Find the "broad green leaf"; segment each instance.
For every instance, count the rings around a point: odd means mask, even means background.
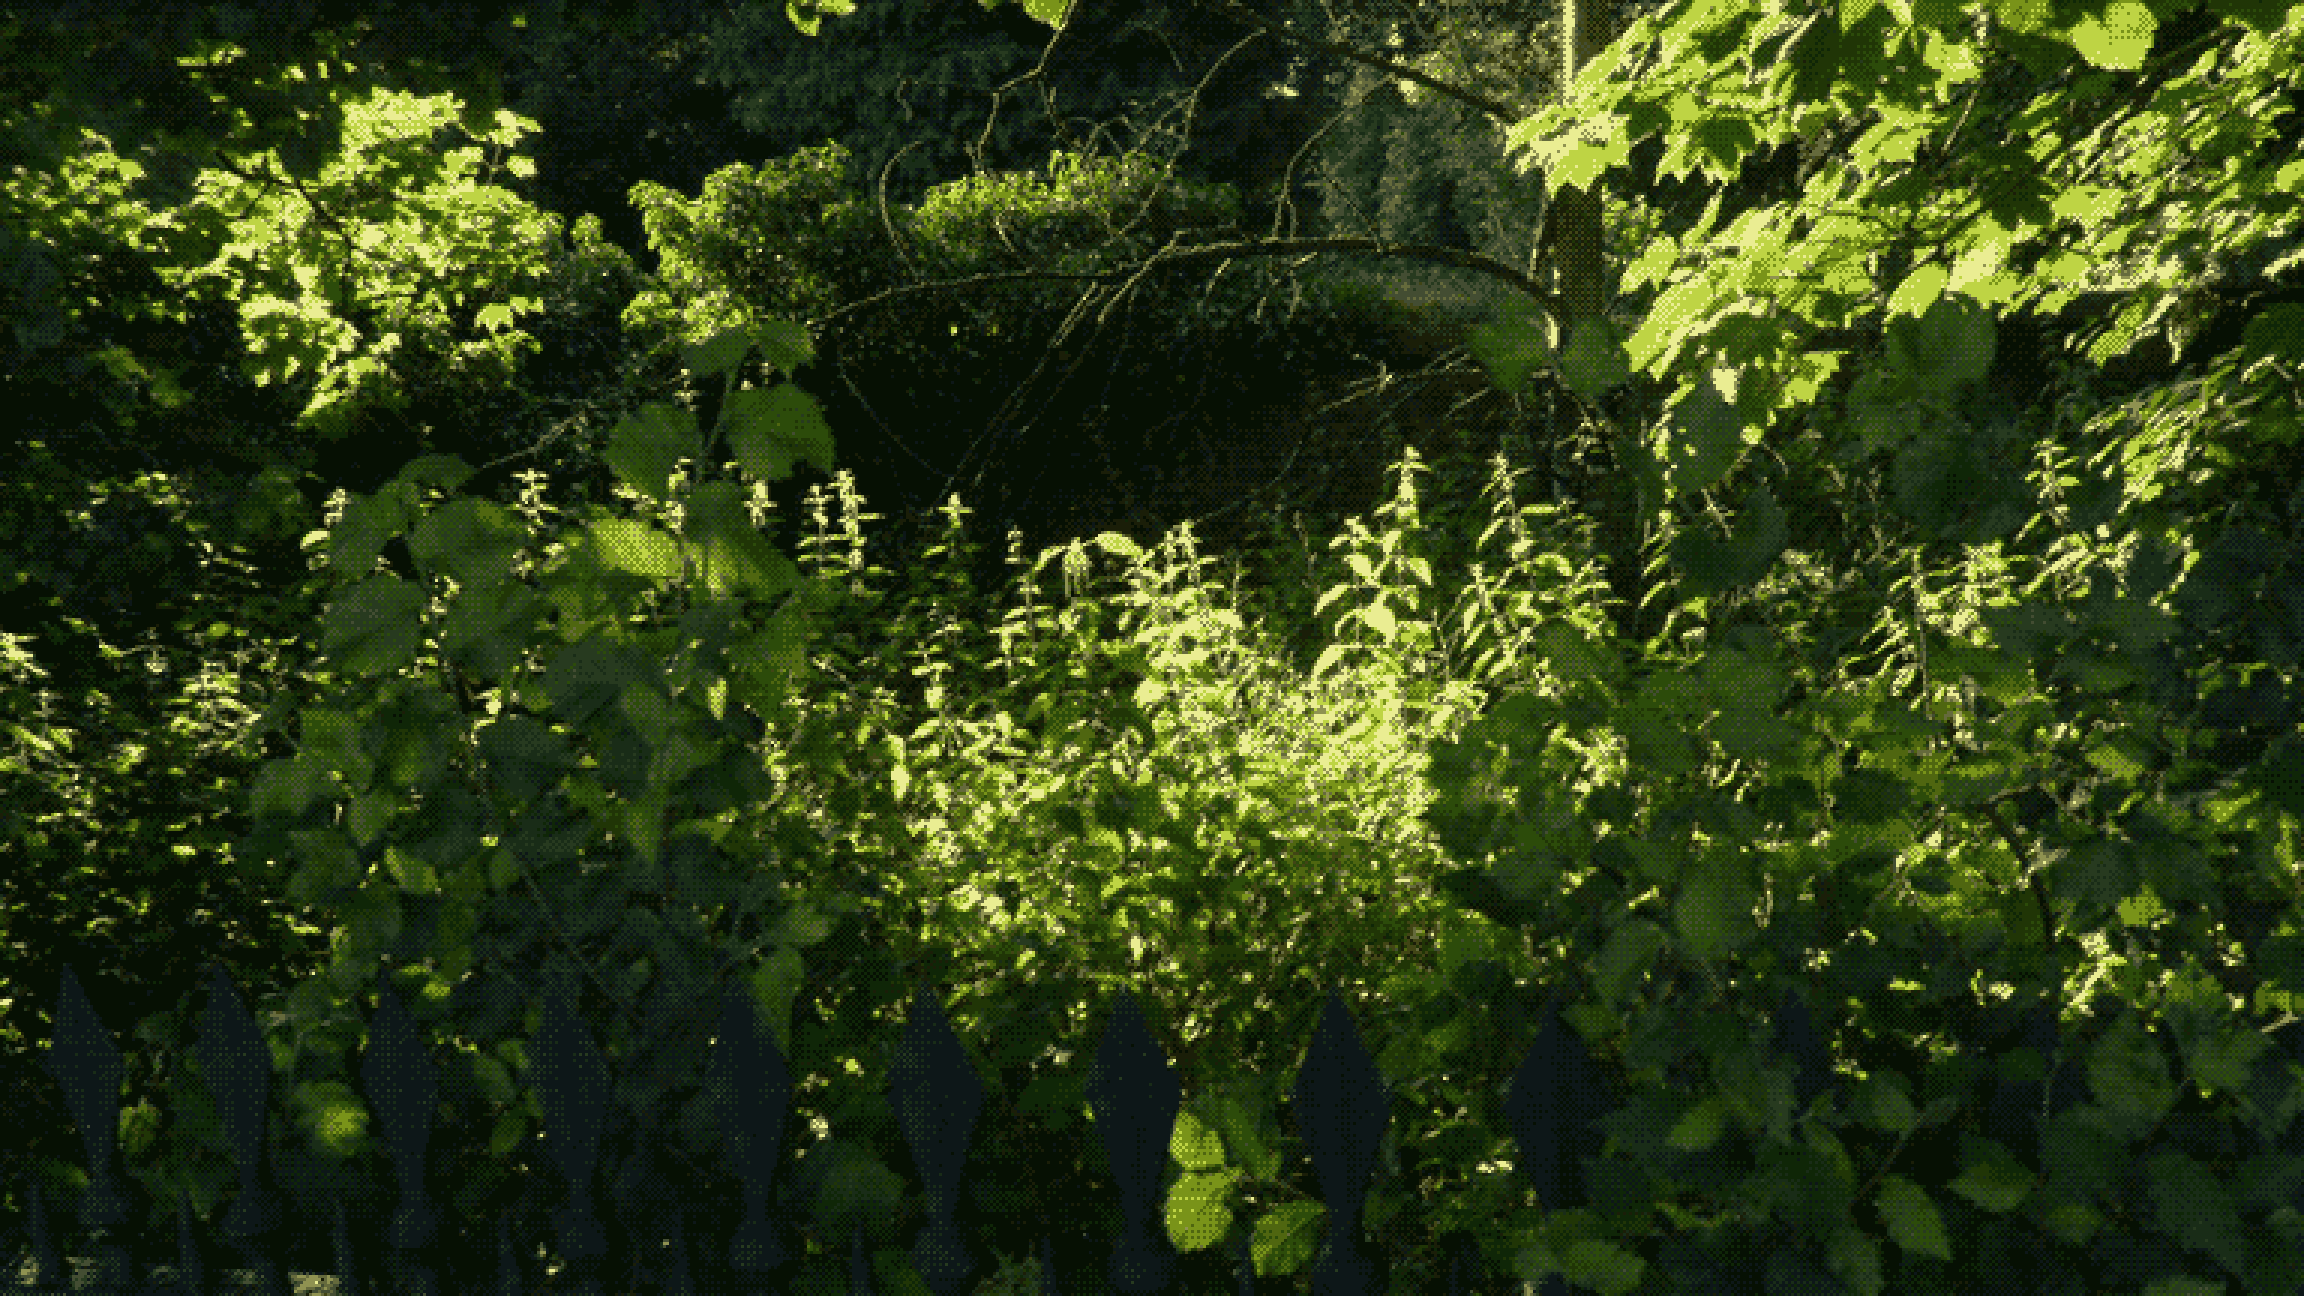
[[[386,674],[400,670],[414,663],[426,597],[417,587],[390,575],[377,575],[358,582],[332,599],[323,622],[321,649],[337,669],[350,673]]]
[[[2037,1182],[2037,1177],[1996,1141],[1963,1134],[1960,1140],[1961,1171],[1948,1186],[1979,1208],[1997,1214],[2011,1213],[2030,1196]]]
[[[1620,335],[1611,321],[1596,317],[1577,321],[1570,332],[1567,345],[1560,358],[1560,376],[1570,388],[1590,400],[1596,400],[1628,379],[1630,372]]]
[[[834,452],[830,430],[813,398],[788,382],[766,390],[746,389],[732,393],[724,404],[722,416],[730,446],[747,472],[763,481],[780,481],[789,477],[797,460],[806,460],[828,474],[834,467]]]
[[[1712,485],[1733,470],[1754,437],[1747,438],[1744,420],[1733,404],[1723,398],[1717,385],[1722,376],[1715,373],[1707,380],[1697,382],[1673,407],[1668,420],[1668,438],[1657,446],[1669,496],[1676,498]]]
[[[477,742],[495,785],[518,801],[534,798],[576,764],[566,741],[532,717],[514,714],[505,716],[478,729]]]
[[[517,582],[460,586],[441,622],[440,647],[445,656],[454,666],[488,685],[504,685],[524,663],[526,647],[540,628],[544,610],[544,598]],[[480,565],[488,561],[483,547],[472,555]]]
[[[1894,1073],[1869,1075],[1859,1083],[1856,1098],[1856,1109],[1864,1113],[1867,1120],[1873,1127],[1892,1134],[1902,1134],[1916,1128],[1917,1114],[1904,1087],[1902,1077]]]
[[[2090,1088],[2109,1113],[2117,1113],[2123,1126],[2142,1132],[2158,1122],[2177,1098],[2177,1087],[2156,1041],[2141,1028],[2132,1009],[2121,1013],[2106,1033],[2087,1051],[2087,1071]]]
[[[679,538],[638,519],[603,517],[586,527],[585,532],[594,549],[608,566],[640,577],[656,585],[668,585],[681,578],[684,568],[683,547]]]
[[[1708,959],[1723,957],[1748,943],[1757,930],[1752,910],[1758,899],[1741,879],[1727,878],[1718,866],[1695,870],[1683,879],[1673,905],[1674,929],[1696,957]]]
[[[307,1081],[290,1087],[287,1097],[309,1147],[334,1160],[349,1161],[365,1144],[369,1133],[366,1107],[349,1085],[333,1081]]]
[[[2019,33],[2034,33],[2045,31],[2052,19],[2052,7],[2048,0],[2000,0],[1990,6],[1991,15],[2010,30]]]
[[[1321,1202],[1300,1200],[1280,1203],[1270,1207],[1256,1220],[1251,1241],[1253,1267],[1259,1275],[1296,1274],[1311,1266],[1329,1214]]]
[[[1544,343],[1544,330],[1532,311],[1499,311],[1466,336],[1466,346],[1486,371],[1491,381],[1499,391],[1514,395],[1524,391],[1531,375],[1542,367],[1548,351]]]
[[[1906,1252],[1925,1255],[1946,1263],[1954,1260],[1942,1217],[1935,1204],[1920,1186],[1900,1175],[1888,1174],[1881,1177],[1876,1198],[1876,1205],[1893,1241]]]
[[[1715,1146],[1726,1131],[1725,1111],[1719,1097],[1713,1096],[1703,1098],[1689,1106],[1672,1128],[1665,1141],[1671,1147],[1688,1152],[1702,1151]]]
[[[524,542],[528,539],[526,527],[510,511],[490,501],[456,497],[429,512],[407,537],[411,553],[427,571],[447,574],[462,586],[491,588],[509,580]]]
[[[695,558],[700,583],[705,592],[717,598],[775,599],[801,583],[801,573],[750,521],[743,498],[734,482],[719,480],[701,483],[691,495],[684,526],[685,534]]]
[[[1710,594],[1756,583],[1766,576],[1787,543],[1785,516],[1764,484],[1747,495],[1726,540],[1716,540],[1707,524],[1699,523],[1680,532],[1671,543],[1674,560],[1682,568],[1687,586],[1697,594]]]
[[[373,570],[385,544],[406,530],[409,520],[404,504],[398,496],[380,493],[372,496],[357,497],[347,503],[340,521],[329,533],[329,565],[348,581],[368,576]]]
[[[328,767],[309,752],[266,762],[256,775],[251,796],[252,809],[258,813],[282,819],[301,817],[308,807],[324,799],[334,799],[336,786],[328,776]]]
[[[1933,261],[1916,267],[1889,297],[1888,310],[1892,316],[1916,316],[1924,314],[1940,300],[1949,275],[1945,267]]]
[[[669,500],[668,484],[679,460],[696,456],[700,449],[694,413],[666,403],[654,403],[622,419],[612,431],[602,457],[627,485],[658,504]]]
[[[723,330],[702,341],[683,347],[683,359],[691,380],[700,383],[725,376],[741,362],[752,344],[752,339],[743,330]]]
[[[356,885],[362,869],[345,835],[331,828],[293,831],[290,836],[298,851],[299,865],[289,879],[287,890],[290,898],[302,904],[315,906],[333,903],[336,893]]]
[[[1828,99],[1840,69],[1841,16],[1836,6],[1824,6],[1811,15],[1786,52],[1795,71],[1790,96],[1794,104],[1823,102]]]
[[[2098,12],[2085,12],[2064,36],[2091,64],[2098,67],[2131,71],[2141,67],[2152,46],[2157,24],[2151,9],[2136,0],[2111,0]]]
[[[1561,1261],[1561,1273],[1576,1287],[1605,1296],[1624,1296],[1637,1288],[1645,1272],[1646,1262],[1636,1253],[1600,1239],[1578,1238],[1569,1244]]]

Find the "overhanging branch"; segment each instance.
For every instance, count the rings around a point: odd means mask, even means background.
[[[1432,77],[1414,68],[1363,50],[1301,33],[1265,18],[1233,0],[1191,0],[1199,7],[1216,11],[1286,41],[1326,54],[1351,60],[1412,82],[1507,123],[1517,122],[1523,114],[1502,103]]]
[[[1482,273],[1506,282],[1558,320],[1563,317],[1560,299],[1527,275],[1478,252],[1365,238],[1317,238],[1230,241],[1165,247],[1132,267],[1100,272],[1026,270],[993,272],[959,278],[895,287],[839,307],[810,322],[819,326],[834,324],[846,316],[914,294],[992,283],[1031,281],[1065,281],[1110,284],[1136,279],[1160,265],[1251,256],[1301,256],[1307,260],[1317,255],[1359,253],[1419,259]]]
[[[894,287],[839,307],[806,322],[818,330],[866,309],[888,305],[910,295],[988,284],[1036,281],[1065,281],[1109,285],[1138,280],[1158,265],[1247,256],[1298,256],[1306,261],[1323,254],[1369,254],[1417,259],[1475,271],[1503,281],[1543,309],[1556,325],[1566,318],[1562,299],[1527,275],[1478,252],[1363,238],[1317,238],[1229,241],[1166,247],[1130,267],[1100,272],[1036,270],[1001,271]],[[1806,353],[1860,349],[1875,339],[1877,318],[1850,325],[1812,329],[1794,349]]]

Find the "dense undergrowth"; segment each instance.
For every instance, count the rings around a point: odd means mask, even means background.
[[[1148,553],[1119,536],[1051,553],[1002,591],[973,589],[963,526],[900,583],[862,564],[861,500],[818,501],[801,561],[844,595],[827,610],[786,726],[761,733],[759,749],[829,847],[826,857],[867,890],[907,966],[936,949],[962,1006],[989,1007],[1054,967],[1074,993],[1131,985],[1169,1009],[1185,1048],[1175,1060],[1188,1091],[1217,1059],[1257,1055],[1261,1040],[1304,1038],[1307,1006],[1336,981],[1372,986],[1428,960],[1444,908],[1431,879],[1447,858],[1426,818],[1428,761],[1506,686],[1542,687],[1528,644],[1544,625],[1576,624],[1598,635],[1611,620],[1590,521],[1556,505],[1518,503],[1508,460],[1492,458],[1479,496],[1427,500],[1417,486],[1431,470],[1412,450],[1395,468],[1396,496],[1322,547],[1301,540],[1219,563],[1178,532]],[[1805,553],[1788,562],[1784,594],[1762,593],[1707,625],[1681,618],[1676,634],[1716,638],[1733,622],[1798,628],[1797,642],[1832,645],[1886,639],[1881,661],[1845,653],[1809,687],[1863,690],[1896,664],[1895,635],[1911,613]],[[1178,878],[1227,932],[1198,949],[1128,950],[1121,905],[1142,900],[1174,931],[1177,890],[1151,879]],[[1202,1015],[1242,999],[1240,979],[1256,961],[1289,970],[1257,987],[1254,1014]],[[1391,1075],[1409,1101],[1458,1117],[1433,1076]],[[1162,825],[1127,838],[1125,868],[1095,851],[1107,822]],[[1580,753],[1593,780],[1624,773],[1622,749]],[[671,624],[687,609],[673,603],[637,609],[633,621]],[[901,813],[854,791],[903,786]],[[1432,1256],[1403,1238],[1400,1259],[1412,1273]],[[1039,951],[1033,967],[1002,966],[1018,947]],[[1102,808],[1133,799],[1157,806],[1110,816]],[[1472,479],[1456,451],[1445,478]],[[1066,1036],[1086,1032],[1077,997]]]
[[[796,324],[692,341],[689,372],[728,379],[719,422],[637,400],[606,443],[616,491],[562,513],[537,489],[458,498],[465,465],[426,456],[309,516],[278,473],[235,484],[244,554],[215,560],[111,518],[113,569],[199,591],[137,646],[167,680],[135,701],[38,693],[49,660],[9,653],[9,845],[35,864],[12,894],[10,991],[84,955],[145,996],[105,1008],[124,1049],[140,1240],[164,1248],[176,1191],[212,1220],[234,1179],[199,1065],[186,963],[227,956],[282,1062],[273,1153],[306,1208],[345,1164],[372,1198],[385,1190],[350,1077],[368,990],[410,991],[443,1050],[469,1042],[504,1065],[457,1067],[434,1144],[444,1214],[517,1208],[537,1230],[560,1199],[523,1090],[521,1009],[571,956],[633,1122],[610,1135],[605,1206],[670,1173],[695,1237],[725,1238],[735,1214],[696,1083],[706,1029],[636,1012],[741,984],[789,1043],[804,1103],[827,1119],[777,1204],[814,1213],[823,1255],[854,1226],[896,1267],[922,1212],[886,1092],[906,989],[938,989],[989,1090],[964,1209],[991,1253],[1014,1258],[1052,1227],[1069,1290],[1091,1290],[1115,1220],[1103,1154],[1081,1116],[1078,1058],[1117,988],[1147,1000],[1188,1100],[1168,1224],[1191,1254],[1189,1291],[1221,1289],[1220,1237],[1252,1233],[1260,1267],[1293,1280],[1309,1263],[1324,1193],[1278,1116],[1324,991],[1342,988],[1388,1082],[1395,1120],[1366,1227],[1405,1291],[1434,1291],[1442,1236],[1477,1227],[1490,1269],[1558,1269],[1614,1296],[1712,1281],[1781,1290],[1969,1291],[2038,1257],[2172,1290],[2208,1262],[2274,1291],[2298,1256],[2272,1229],[2299,1103],[2266,1017],[2294,1004],[2299,535],[2294,304],[2268,305],[2199,369],[2010,386],[1998,316],[2066,303],[2093,257],[2172,284],[2188,247],[2128,247],[2130,221],[2018,274],[1989,272],[2102,193],[2079,162],[2055,204],[1968,196],[2011,221],[1958,260],[1887,273],[1904,203],[2060,168],[1987,149],[1914,152],[1888,119],[1792,205],[1654,242],[1634,269],[1658,302],[1629,337],[1595,320],[1539,367],[1522,326],[1483,339],[1491,369],[1548,368],[1590,400],[1630,393],[1577,489],[1524,503],[1519,447],[1410,438],[1375,509],[1331,522],[1282,517],[1210,560],[1190,539],[1094,534],[986,589],[962,521],[890,572],[865,563],[861,499],[811,499],[796,581],[759,535],[758,489],[829,448],[812,403],[731,377],[752,346],[788,375],[807,354]],[[1543,1157],[1505,1144],[1498,1103],[1549,997],[1633,1086],[1585,1200],[1532,1200]],[[2215,93],[2171,70],[2154,105],[2194,155],[2133,166],[2138,186],[2245,182],[2255,241],[2291,207],[2300,168],[2247,167],[2266,113],[2194,117],[2230,95],[2274,96],[2286,68],[2259,20]],[[1606,94],[1717,103],[1672,83],[1729,75],[1749,15],[1690,12],[1654,63],[1619,68]],[[1984,39],[1941,20],[1896,60],[1897,102],[1967,123]],[[1821,22],[1789,92],[1809,105],[1872,89]],[[63,1198],[84,1186],[50,1086],[32,1168]],[[1791,992],[1809,993],[1823,1062],[1795,1073],[1775,1040]],[[85,482],[36,454],[18,496],[68,508]],[[141,948],[134,933],[214,900],[234,911]],[[2046,90],[2006,129],[2051,135],[2075,114]],[[2003,1044],[2034,991],[2046,998],[2047,1045]],[[108,911],[94,937],[33,930],[75,903]],[[2149,323],[2140,291],[2098,358],[2119,357]],[[2149,22],[2068,32],[2098,58]],[[1610,164],[1551,135],[1561,177]],[[2065,1067],[2086,1084],[2000,1104]],[[2160,192],[2172,230],[2199,216],[2189,196]],[[30,1040],[7,1061],[37,1082]]]
[[[957,1002],[984,1011],[1052,969],[1064,969],[1065,1035],[1085,1037],[1087,1002],[1126,984],[1165,1006],[1179,1026],[1183,1083],[1230,1069],[1215,1063],[1308,1035],[1307,1010],[1332,983],[1373,987],[1428,961],[1448,904],[1431,883],[1448,858],[1428,821],[1430,760],[1508,687],[1545,687],[1534,640],[1545,626],[1577,625],[1598,636],[1614,622],[1591,517],[1555,503],[1528,504],[1509,459],[1442,444],[1430,464],[1412,450],[1393,468],[1394,496],[1322,545],[1298,533],[1220,559],[1198,553],[1186,528],[1148,550],[1117,534],[1047,553],[999,590],[975,589],[966,524],[950,518],[943,542],[899,578],[865,564],[861,498],[813,498],[800,562],[841,595],[825,609],[785,724],[760,731],[758,748],[786,799],[760,812],[802,807],[842,885],[864,890],[907,967],[933,956]],[[1912,661],[1898,646],[1913,612],[1844,555],[1798,552],[1747,602],[1675,614],[1670,633],[1684,641],[1723,638],[1735,624],[1765,626],[1816,662],[1808,688],[1864,691]],[[1174,931],[1178,895],[1206,903],[1211,935],[1200,947],[1132,948],[1122,906],[1143,903]],[[1463,1117],[1435,1076],[1388,1077],[1434,1116]],[[1594,783],[1624,775],[1626,752],[1621,746],[1576,753]],[[651,599],[632,611],[632,624],[674,625],[687,607]],[[522,502],[547,538],[571,534],[532,491]],[[1209,1016],[1254,983],[1253,1013]],[[1414,1273],[1433,1253],[1402,1237],[1399,1258]],[[1111,825],[1149,825],[1156,831],[1121,829],[1126,864],[1116,869]],[[671,517],[665,506],[619,491],[644,516]],[[301,908],[295,925],[324,931],[325,913]],[[902,787],[900,808],[857,789]],[[1030,967],[1002,963],[1019,947],[1037,951]],[[1291,1175],[1268,1191],[1310,1191]],[[1425,1180],[1416,1194],[1445,1193],[1444,1180]]]

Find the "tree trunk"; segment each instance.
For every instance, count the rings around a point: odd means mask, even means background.
[[[1605,260],[1600,198],[1596,188],[1549,187],[1548,199],[1555,207],[1549,218],[1556,289],[1565,301],[1567,321],[1554,325],[1553,344],[1556,351],[1567,344],[1566,332],[1575,322],[1603,314],[1613,293]],[[1576,73],[1603,49],[1610,38],[1608,0],[1564,0],[1561,16],[1561,88],[1564,96]]]

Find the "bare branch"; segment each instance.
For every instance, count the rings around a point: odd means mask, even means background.
[[[1265,18],[1233,0],[1191,0],[1200,7],[1219,12],[1286,41],[1320,52],[1354,61],[1417,84],[1502,121],[1515,122],[1523,115],[1509,106],[1466,89],[1434,78],[1417,69],[1355,47],[1339,44],[1295,31]]]

